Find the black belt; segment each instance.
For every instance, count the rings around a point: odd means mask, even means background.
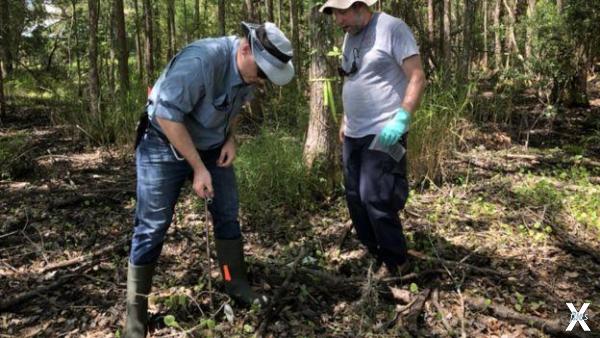
[[[148,126],[146,131],[151,130],[160,138],[166,143],[169,144],[170,142],[166,136],[166,135],[150,122],[149,121]]]
[[[134,151],[136,149],[144,135],[150,130],[158,136],[162,140],[167,144],[171,146],[171,144],[169,140],[164,133],[149,121],[148,113],[145,110],[140,116],[137,128],[137,132]],[[198,150],[199,154],[205,154],[211,156],[208,154],[216,153],[218,157],[222,145],[219,147],[207,150]],[[173,146],[172,148],[175,152],[176,151]]]
[[[168,139],[157,127],[153,125],[149,119],[148,113],[145,109],[140,115],[136,130],[136,137],[134,146],[134,150],[137,148],[143,137],[150,129],[161,139],[166,143],[170,144]]]

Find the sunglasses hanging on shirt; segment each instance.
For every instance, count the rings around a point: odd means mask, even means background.
[[[359,47],[357,48],[353,48],[352,52],[353,56],[353,60],[349,71],[346,71],[343,67],[343,65],[339,67],[338,68],[338,73],[340,77],[348,77],[354,74],[358,71],[357,60],[358,59],[360,58],[359,53],[360,48],[361,50],[366,35],[369,34],[369,27],[371,26],[371,22],[373,22],[372,18],[362,31],[362,36],[360,40]]]
[[[357,48],[353,48],[353,59],[350,70],[346,71],[342,66],[338,67],[338,73],[340,77],[346,77],[350,76],[354,74],[358,71],[357,63],[356,62],[359,57],[359,53]]]

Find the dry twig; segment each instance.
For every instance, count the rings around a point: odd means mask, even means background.
[[[440,315],[442,322],[443,325],[447,331],[449,336],[454,336],[454,331],[450,325],[449,324],[445,317],[445,312],[441,306],[438,300],[439,296],[438,298],[439,292],[437,288],[433,290],[431,299],[434,306]]]
[[[307,250],[305,246],[294,260],[282,285],[277,291],[276,293],[270,300],[266,306],[266,309],[264,313],[263,318],[256,333],[256,337],[260,337],[264,336],[265,331],[271,319],[274,314],[280,311],[282,304],[279,304],[279,301],[287,290],[289,284],[293,276],[296,271],[296,268],[301,259],[305,257]]]

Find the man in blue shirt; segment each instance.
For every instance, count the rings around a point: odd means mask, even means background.
[[[199,40],[188,45],[170,61],[153,87],[147,106],[149,125],[136,150],[137,184],[137,200],[134,231],[128,267],[126,337],[142,337],[146,334],[148,297],[155,268],[181,187],[188,178],[192,177],[193,190],[201,198],[213,200],[208,206],[213,218],[215,240],[220,269],[224,279],[227,292],[238,301],[248,304],[265,302],[265,298],[252,291],[247,280],[240,226],[238,219],[238,197],[233,164],[236,154],[234,135],[235,121],[242,105],[252,99],[253,85],[267,79],[277,85],[285,85],[293,78],[294,71],[291,59],[293,54],[290,42],[274,24],[268,22],[263,25],[242,23],[244,38],[232,36]]]

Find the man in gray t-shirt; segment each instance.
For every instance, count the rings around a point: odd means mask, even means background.
[[[336,24],[345,31],[342,62],[339,72],[344,78],[343,95],[344,117],[340,130],[340,139],[343,143],[344,180],[348,206],[351,218],[360,240],[385,268],[380,271],[395,274],[407,267],[407,248],[398,213],[404,207],[408,194],[406,158],[398,149],[404,150],[406,146],[406,135],[411,117],[417,108],[425,86],[425,79],[417,44],[409,27],[401,20],[384,13],[373,13],[369,7],[377,0],[329,0],[320,9],[324,14],[334,14]],[[379,150],[372,149],[376,143]]]

